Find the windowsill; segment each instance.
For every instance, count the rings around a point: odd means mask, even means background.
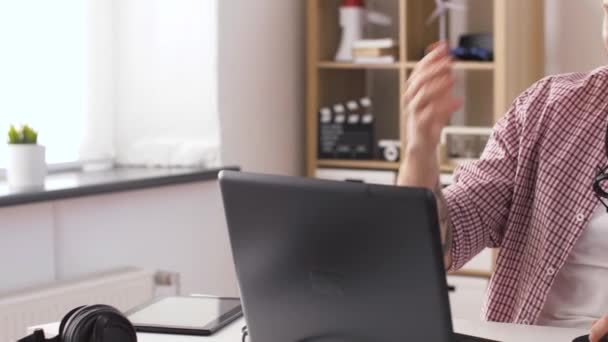
[[[141,168],[119,167],[111,170],[95,172],[72,171],[49,174],[43,188],[24,191],[18,191],[10,190],[5,180],[0,180],[0,208],[12,206],[80,197],[109,193],[136,190],[203,181],[216,180],[220,170],[238,170],[238,167],[229,167],[208,169],[200,168]]]
[[[78,172],[82,170],[85,164],[84,162],[80,161],[75,161],[73,162],[67,162],[61,163],[47,164],[47,172],[49,175],[62,173],[73,172]],[[0,186],[2,186],[7,179],[7,170],[3,165],[0,169]],[[109,163],[114,165],[113,159],[109,159],[105,160],[99,160],[94,162]]]

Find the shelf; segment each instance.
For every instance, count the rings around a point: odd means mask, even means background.
[[[402,63],[382,64],[361,64],[341,62],[329,61],[321,61],[317,64],[319,69],[337,69],[356,70],[379,69],[389,69],[399,70],[403,65]]]
[[[399,169],[400,163],[396,162],[389,162],[377,160],[336,160],[325,159],[321,160],[317,160],[317,167],[330,167],[341,168],[364,169],[389,170],[396,171]]]
[[[316,64],[319,69],[330,69],[353,70],[384,69],[393,70],[400,70],[404,65],[408,69],[413,69],[418,62],[416,61],[410,61],[404,64],[399,62],[388,64],[363,64],[329,61],[321,61]],[[495,69],[495,62],[470,62],[462,61],[460,62],[454,62],[453,67],[457,70],[468,70],[491,71]]]
[[[455,70],[472,70],[489,71],[493,71],[495,68],[495,62],[473,62],[459,61],[454,62],[453,66]],[[416,61],[411,61],[406,63],[406,68],[411,69],[415,67],[418,62]]]
[[[400,166],[400,162],[390,162],[378,160],[351,160],[329,159],[319,159],[316,163],[318,167],[331,167],[342,168],[365,169],[392,170],[397,171]],[[440,172],[445,174],[449,174],[453,173],[456,167],[455,165],[444,164],[440,166]]]
[[[466,277],[479,278],[490,279],[492,276],[492,272],[488,271],[476,270],[461,270],[448,274],[450,275]]]
[[[456,165],[450,164],[442,164],[439,166],[440,172],[445,173],[453,173],[457,167]]]

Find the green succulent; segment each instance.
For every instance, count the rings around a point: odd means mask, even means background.
[[[19,129],[15,128],[15,126],[11,124],[8,134],[8,144],[37,144],[38,132],[33,129],[28,125],[24,125]]]

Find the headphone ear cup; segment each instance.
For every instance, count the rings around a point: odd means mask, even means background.
[[[93,327],[95,315],[94,314],[97,310],[96,306],[86,306],[75,312],[72,316],[66,323],[62,336],[62,342],[74,342],[89,341],[89,337]]]
[[[80,342],[84,341],[91,342],[136,342],[137,340],[134,328],[125,316],[121,312],[114,308],[106,305],[93,305],[81,309],[74,313],[72,317],[66,324],[64,332],[62,336],[62,342]]]
[[[92,336],[90,342],[105,342],[109,341],[116,342],[137,342],[137,337],[135,329],[131,323],[122,313],[118,312],[111,313],[109,312],[98,317],[94,326]]]
[[[63,336],[65,329],[66,325],[67,325],[69,320],[73,317],[76,312],[86,307],[84,306],[80,306],[70,311],[62,318],[59,329],[59,333],[58,335],[63,341]]]

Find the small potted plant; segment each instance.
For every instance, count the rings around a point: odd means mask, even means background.
[[[47,170],[46,170],[45,147],[37,144],[38,136],[38,132],[26,125],[18,129],[11,125],[8,135],[9,157],[7,173],[8,184],[11,189],[27,189],[43,187]]]

